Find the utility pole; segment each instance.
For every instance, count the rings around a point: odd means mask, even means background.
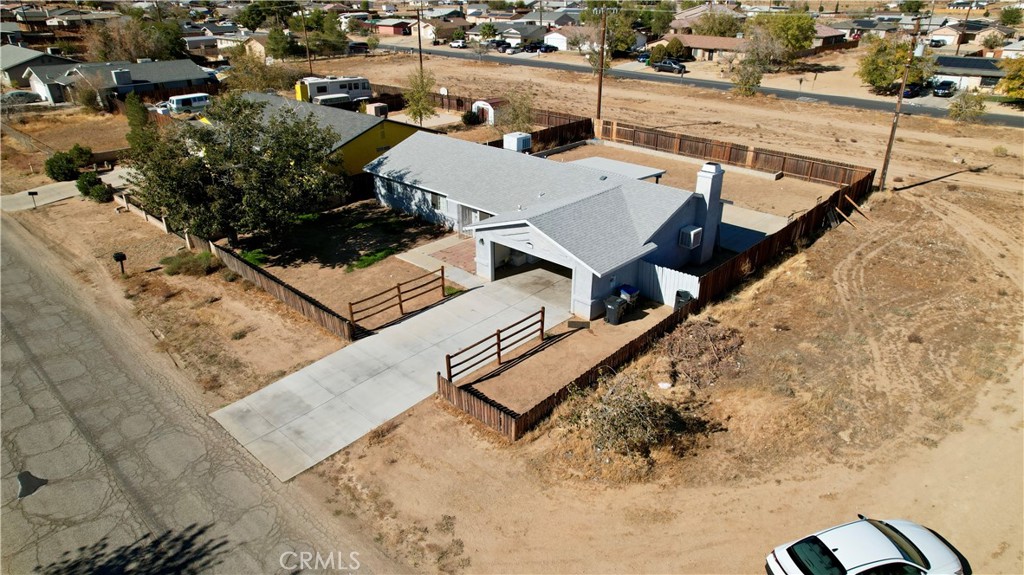
[[[310,75],[312,76],[314,75],[311,61],[308,37],[305,15],[305,9],[300,6],[299,11],[303,29],[303,33],[305,49],[307,61],[309,67]]]
[[[423,68],[422,36],[422,21],[421,14],[422,8],[420,5],[417,9],[417,36],[418,42],[419,62],[420,76],[422,80],[424,71]]]
[[[966,36],[970,15],[974,3],[973,2],[969,5],[967,14],[964,21],[958,25],[962,27],[962,29],[958,34],[956,42],[957,42],[956,50],[955,55],[959,55],[961,44],[962,46],[962,41],[961,35]]]
[[[597,98],[597,108],[596,119],[601,120],[602,101],[603,83],[605,58],[607,18],[607,8],[603,6],[600,8],[602,13],[601,26],[601,32],[599,62],[599,78]]]
[[[904,72],[898,93],[898,97],[889,138],[886,149],[883,165],[880,176],[879,191],[884,191],[886,182],[887,173],[891,157],[892,148],[895,138],[904,92],[918,45],[920,26],[920,18],[915,19],[915,28]]]

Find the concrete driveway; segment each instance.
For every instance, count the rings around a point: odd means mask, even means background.
[[[469,291],[366,338],[357,341],[323,359],[211,415],[282,481],[288,480],[357,440],[367,433],[432,395],[436,390],[436,372],[443,371],[445,354],[454,352],[545,307],[545,330],[569,318],[571,280],[542,269],[534,269]]]

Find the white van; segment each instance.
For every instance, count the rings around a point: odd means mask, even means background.
[[[168,109],[173,113],[189,113],[201,111],[207,107],[210,103],[210,98],[209,94],[203,93],[192,93],[183,95],[173,96],[168,99]]]

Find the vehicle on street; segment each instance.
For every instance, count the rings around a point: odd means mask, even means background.
[[[557,47],[549,44],[544,44],[540,46],[539,51],[543,53],[548,53],[555,52],[559,49]]]
[[[768,575],[967,575],[972,572],[966,559],[941,536],[926,527],[904,520],[875,520],[859,515],[859,520],[827,529],[799,540],[779,546],[767,556],[765,568]]]
[[[642,52],[636,56],[636,61],[646,64],[649,62],[651,56],[650,52]]]
[[[906,85],[903,94],[903,98],[916,98],[925,94],[925,89],[921,84],[911,83]]]
[[[952,97],[957,90],[957,86],[956,83],[950,80],[946,80],[938,83],[933,90],[933,95],[939,97]]]
[[[348,54],[369,54],[369,47],[368,43],[364,42],[357,42],[353,41],[348,43]]]
[[[543,44],[542,42],[538,42],[534,41],[536,42],[531,42],[523,46],[523,51],[530,53],[534,53],[538,52]]]
[[[653,64],[652,68],[659,72],[667,72],[683,74],[687,71],[684,65],[676,60],[671,59],[667,59]]]
[[[450,47],[462,49],[467,48],[467,44],[466,44],[465,40],[455,40],[451,42],[450,43]]]
[[[942,47],[946,45],[946,41],[942,39],[932,39],[929,43],[929,47],[936,48]]]
[[[41,102],[42,98],[37,94],[35,92],[23,90],[15,90],[3,94],[0,98],[0,103],[7,104],[25,104]]]

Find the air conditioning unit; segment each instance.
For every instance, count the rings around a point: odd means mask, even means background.
[[[531,140],[532,138],[530,133],[514,132],[503,135],[503,145],[504,149],[524,153],[529,151],[532,144]]]
[[[680,229],[678,242],[680,246],[689,249],[697,248],[701,245],[702,235],[702,228],[697,226],[689,225]]]

